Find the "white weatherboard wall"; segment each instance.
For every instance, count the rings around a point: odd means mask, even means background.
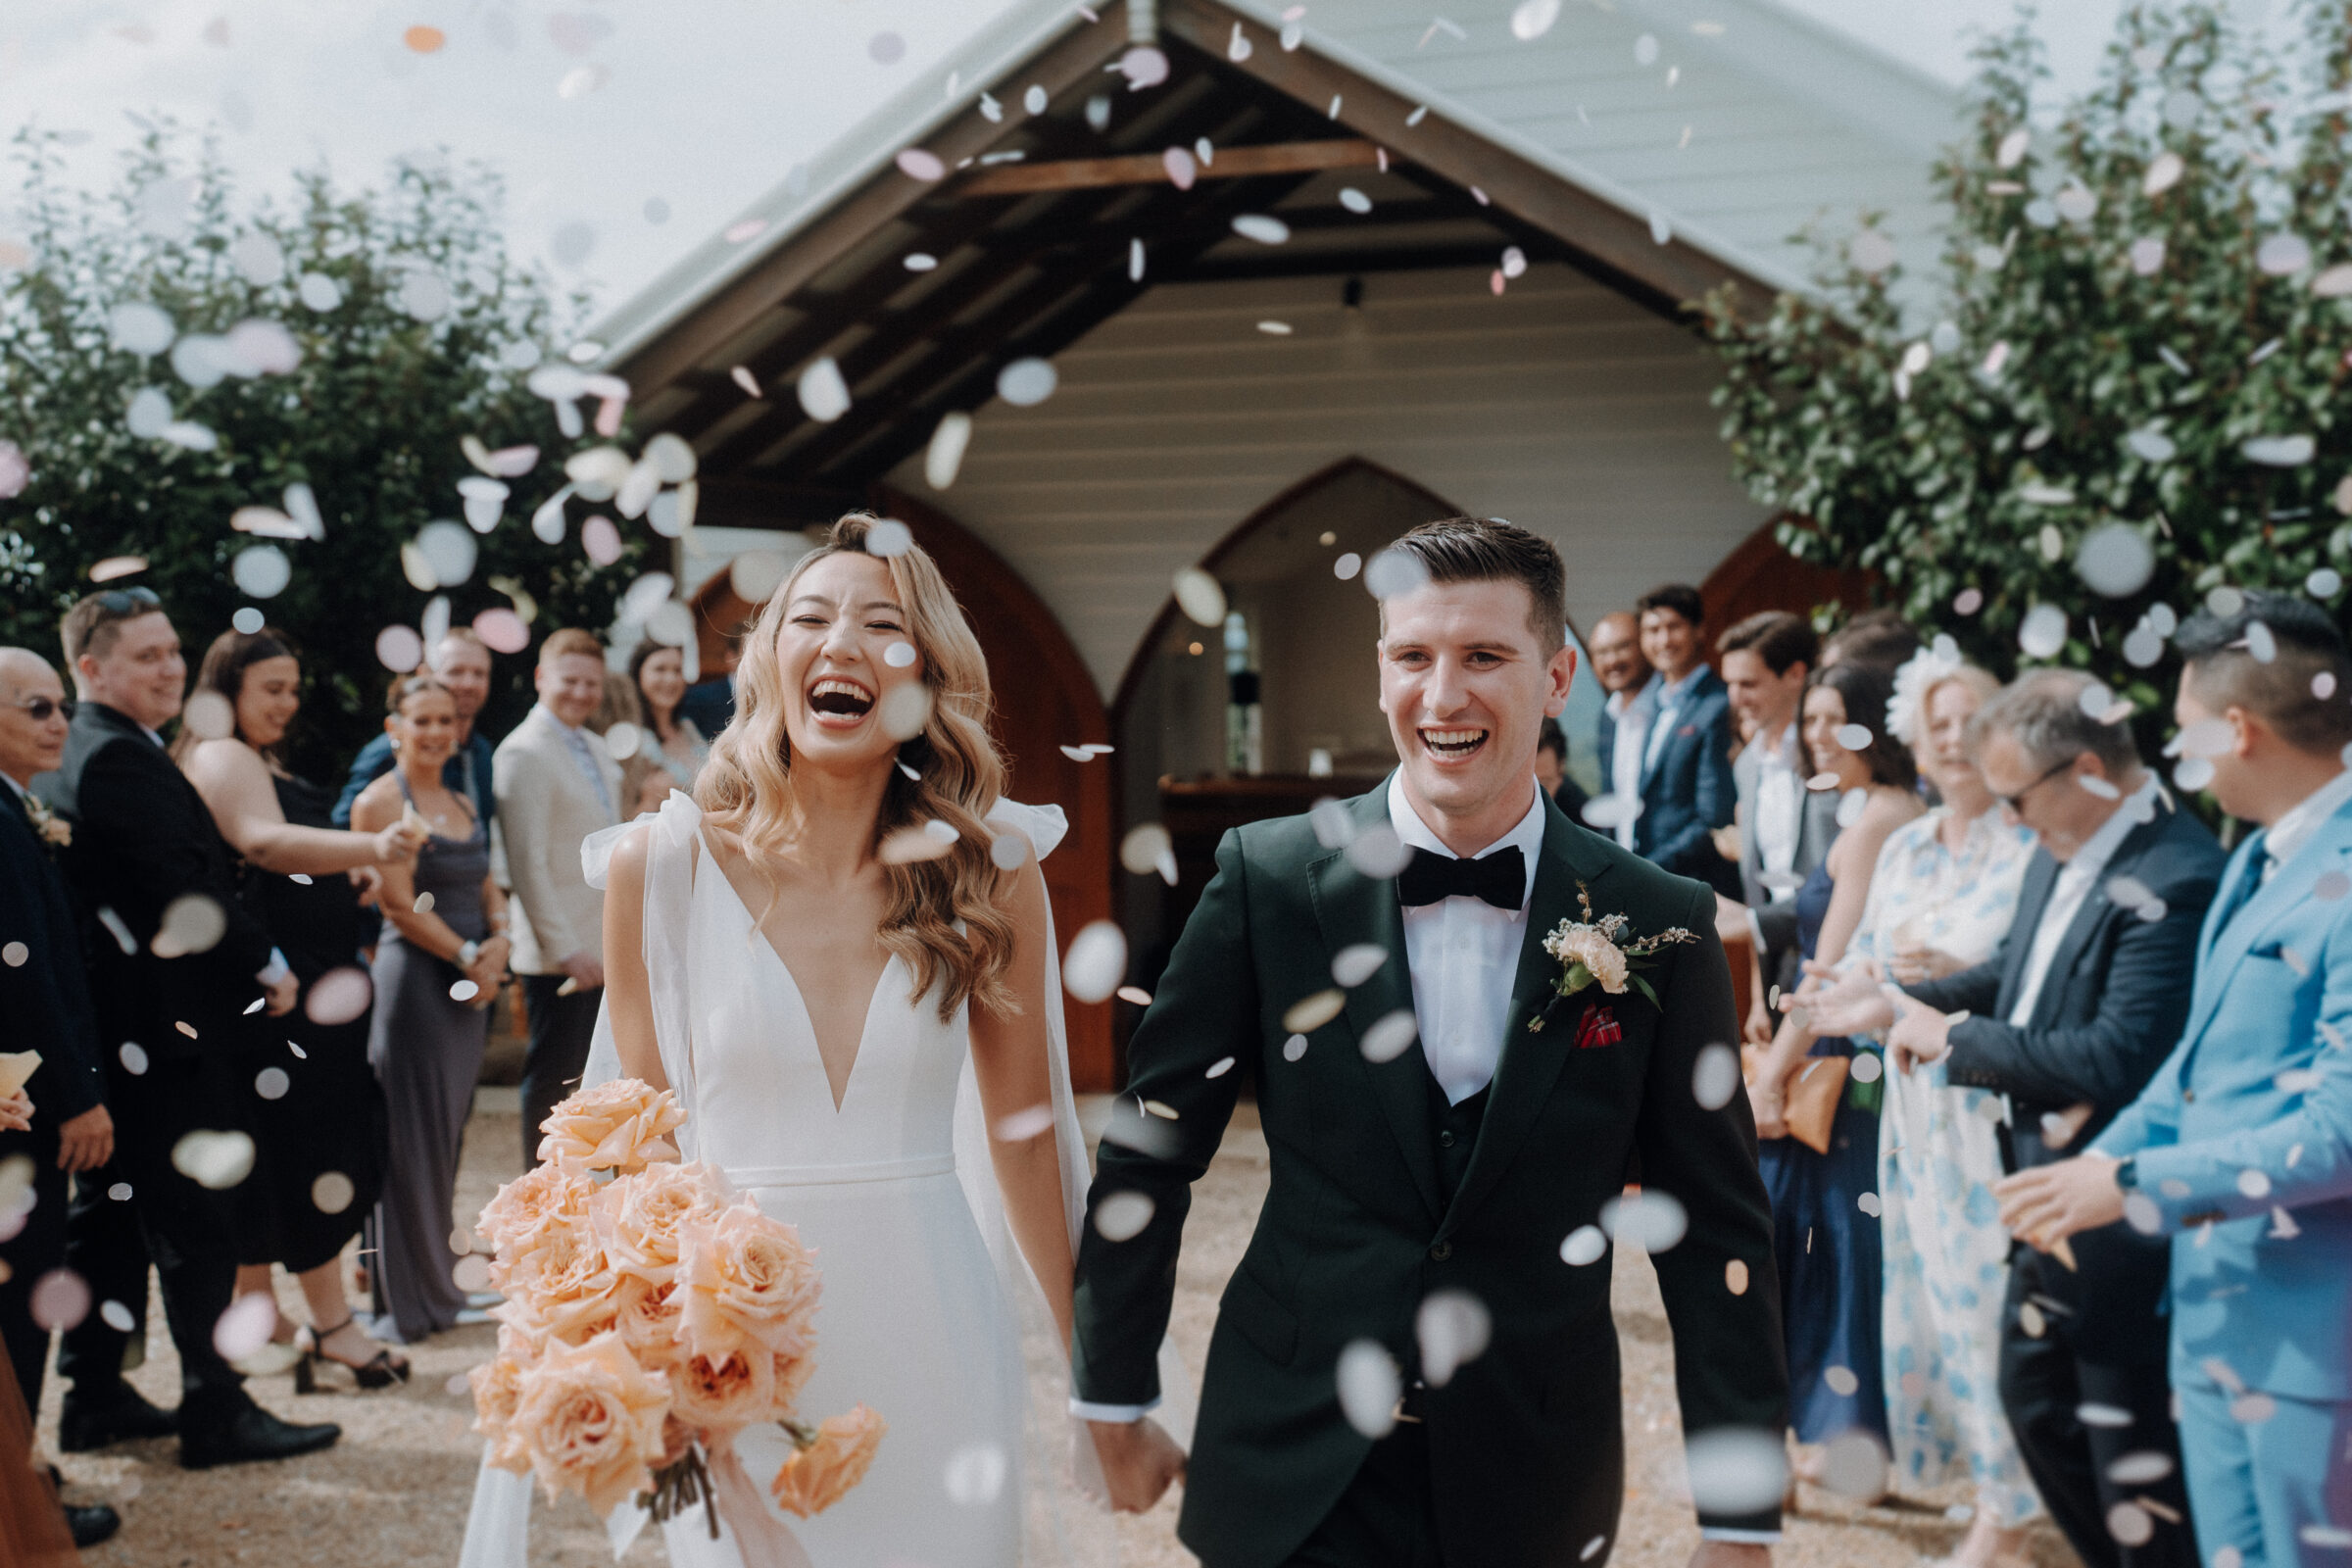
[[[1552,538],[1568,559],[1568,612],[1580,629],[1663,580],[1698,582],[1767,515],[1733,482],[1708,397],[1719,372],[1696,338],[1563,266],[1536,267],[1494,299],[1484,271],[1450,270],[1368,275],[1360,323],[1348,322],[1338,277],[1182,284],[1155,289],[1056,357],[1060,388],[1047,403],[1023,410],[993,401],[980,411],[960,476],[938,504],[984,538],[1040,593],[1071,636],[1106,700],[1170,590],[1171,577],[1286,488],[1351,455],[1389,467],[1469,513],[1504,517]],[[902,488],[930,497],[918,454],[892,476]],[[1261,320],[1291,325],[1288,337],[1259,331]]]

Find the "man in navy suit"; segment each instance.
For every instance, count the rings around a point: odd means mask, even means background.
[[[2170,1366],[2189,1495],[2202,1561],[2264,1568],[2336,1560],[2352,1514],[2352,780],[2342,758],[2352,742],[2352,655],[2328,613],[2300,596],[2250,594],[2234,614],[2194,616],[2175,636],[2184,666],[2175,705],[2179,751],[2211,774],[2207,785],[2226,812],[2258,826],[2231,856],[2201,931],[2186,1022],[2161,1070],[2082,1155],[2018,1173],[1997,1188],[2005,1225],[2038,1250],[2122,1219],[2137,1232],[2169,1239]]]
[[[1670,583],[1650,591],[1638,602],[1642,653],[1658,677],[1642,700],[1650,710],[1642,746],[1639,784],[1641,810],[1633,825],[1633,850],[1668,871],[1697,879],[1736,900],[1740,893],[1737,868],[1716,850],[1711,833],[1735,820],[1737,788],[1731,760],[1733,730],[1728,689],[1702,659],[1703,603],[1696,588]]]

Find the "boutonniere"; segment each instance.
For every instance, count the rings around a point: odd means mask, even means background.
[[[25,808],[38,836],[43,843],[58,848],[70,847],[72,839],[72,825],[70,821],[57,815],[42,799],[27,792],[24,797]]]
[[[1529,1032],[1540,1032],[1561,1003],[1597,982],[1605,994],[1622,995],[1633,985],[1655,1006],[1662,1006],[1652,987],[1638,971],[1666,947],[1696,942],[1699,938],[1685,928],[1670,928],[1646,937],[1633,937],[1630,918],[1620,912],[1594,917],[1588,888],[1580,881],[1577,886],[1583,920],[1563,920],[1544,941],[1544,950],[1562,964],[1552,998],[1529,1026]]]

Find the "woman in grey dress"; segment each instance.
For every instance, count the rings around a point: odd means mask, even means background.
[[[375,1004],[368,1054],[385,1092],[389,1115],[389,1157],[384,1189],[371,1225],[377,1253],[371,1277],[382,1332],[409,1344],[456,1324],[467,1298],[453,1278],[453,1200],[463,1135],[485,1051],[489,1007],[505,975],[508,954],[506,897],[490,877],[487,830],[463,794],[443,787],[441,768],[458,741],[454,699],[432,676],[404,676],[392,687],[387,722],[397,765],[359,796],[351,815],[355,830],[369,831],[406,817],[429,835],[414,862],[385,867],[381,895],[384,922],[372,966]]]

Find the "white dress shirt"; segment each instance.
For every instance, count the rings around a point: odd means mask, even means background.
[[[2352,797],[2352,769],[2339,774],[2280,816],[2267,831],[2264,844],[2266,862],[2259,873],[2266,879],[2293,858],[2325,822],[2333,816]]]
[[[1636,712],[1636,706],[1659,679],[1653,672],[1641,685],[1611,695],[1604,706],[1616,725],[1610,767],[1610,790],[1622,804],[1622,814],[1613,831],[1618,844],[1629,851],[1634,847],[1636,805],[1641,799],[1641,779],[1647,734],[1652,725]]]
[[[1762,878],[1772,903],[1793,898],[1796,888],[1793,867],[1801,832],[1805,791],[1795,763],[1791,760],[1796,725],[1792,720],[1778,738],[1762,746],[1758,753],[1753,829]]]
[[[1673,721],[1692,683],[1706,666],[1702,663],[1694,666],[1678,680],[1668,681],[1661,674],[1652,677],[1660,682],[1655,714],[1644,738],[1642,766],[1644,771],[1653,764],[1666,739],[1673,732]]]
[[[2156,805],[2160,781],[2151,773],[2132,794],[2129,795],[2060,869],[2034,935],[2018,999],[2007,1019],[2013,1027],[2027,1027],[2065,933],[2120,845],[2134,827],[2149,820]]]
[[[1518,908],[1508,911],[1472,897],[1452,896],[1431,905],[1401,910],[1416,1020],[1428,1068],[1450,1103],[1458,1103],[1488,1087],[1501,1053],[1544,824],[1541,799],[1532,786],[1529,808],[1514,828],[1470,858],[1477,860],[1515,845],[1525,859],[1525,875]],[[1422,821],[1405,796],[1401,772],[1392,775],[1387,794],[1393,828],[1406,847],[1457,858]]]

